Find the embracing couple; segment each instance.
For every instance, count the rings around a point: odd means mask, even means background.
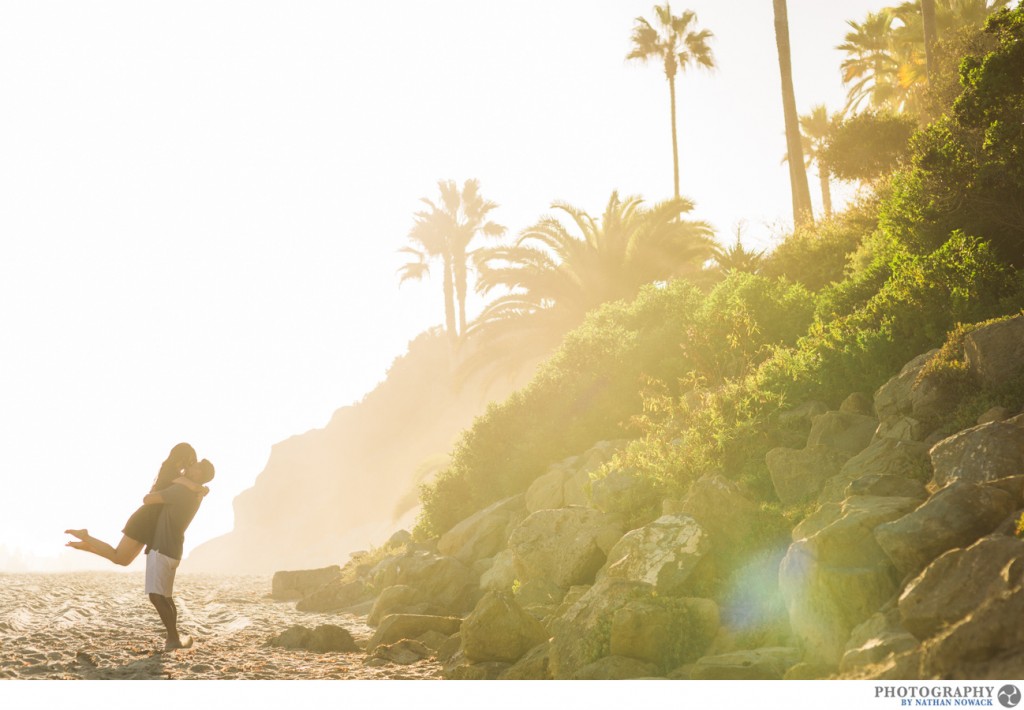
[[[64,531],[77,539],[66,543],[69,547],[93,553],[124,567],[132,562],[145,547],[146,551],[145,590],[167,630],[166,650],[191,647],[193,640],[189,635],[179,635],[177,627],[177,610],[172,597],[175,573],[183,555],[184,535],[209,489],[205,485],[214,478],[214,466],[207,460],[198,461],[194,448],[185,442],[174,447],[162,465],[150,492],[143,499],[143,504],[130,518],[122,531],[124,536],[116,548],[91,536],[86,529],[71,529]]]

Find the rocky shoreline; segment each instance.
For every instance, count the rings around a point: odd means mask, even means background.
[[[592,477],[621,444],[607,441],[553,466],[523,494],[499,501],[467,518],[437,539],[418,543],[403,531],[374,553],[356,553],[346,566],[276,574],[272,584],[276,599],[297,599],[297,609],[313,612],[362,611],[373,632],[364,650],[384,664],[437,662],[442,677],[453,679],[606,679],[629,678],[720,679],[990,679],[1024,677],[1024,635],[1018,622],[1024,607],[1024,541],[1016,536],[1016,522],[1024,511],[1024,417],[1020,408],[987,410],[971,428],[944,434],[938,424],[971,392],[930,365],[938,350],[920,355],[870,397],[854,392],[834,412],[821,402],[807,402],[778,417],[795,446],[772,449],[766,459],[779,501],[808,510],[795,526],[751,498],[740,484],[718,471],[697,480],[682,500],[661,500],[661,516],[629,530],[608,502],[648,493],[626,469]],[[984,325],[968,334],[957,357],[976,387],[994,388],[1021,375],[1024,368],[1024,315]]]

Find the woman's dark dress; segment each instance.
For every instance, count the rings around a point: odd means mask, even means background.
[[[148,504],[140,507],[132,514],[122,531],[125,536],[149,546],[152,542],[153,535],[160,512],[163,506],[159,504]]]

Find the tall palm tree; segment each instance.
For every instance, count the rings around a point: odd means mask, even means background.
[[[547,216],[528,228],[509,246],[481,249],[478,253],[478,290],[485,294],[497,291],[502,294],[488,304],[468,332],[478,345],[476,359],[469,367],[514,365],[549,352],[565,333],[581,323],[585,314],[605,302],[634,296],[644,284],[698,273],[714,252],[713,230],[705,222],[681,220],[680,216],[693,210],[693,202],[682,198],[669,200],[646,208],[639,197],[620,198],[614,191],[600,220],[568,204],[557,202],[551,207],[569,219],[569,227],[555,216]]]
[[[399,269],[400,283],[410,280],[418,280],[428,275],[431,261],[442,261],[446,328],[450,343],[454,346],[467,329],[465,304],[468,286],[467,263],[473,253],[469,248],[476,236],[497,237],[505,234],[505,228],[487,219],[488,215],[498,205],[481,197],[478,180],[470,179],[465,182],[461,192],[453,180],[438,181],[440,199],[437,203],[427,198],[420,199],[429,207],[414,214],[414,225],[407,236],[413,244],[399,250],[412,258]]]
[[[833,130],[840,117],[836,115],[829,115],[827,108],[823,103],[813,107],[809,113],[799,117],[804,153],[807,167],[814,162],[817,167],[822,197],[823,209],[826,218],[831,217],[832,213],[830,186],[830,172],[827,166],[823,162],[822,157]]]
[[[674,181],[674,198],[680,197],[675,78],[680,70],[684,71],[691,65],[711,70],[715,65],[713,55],[707,41],[714,36],[709,30],[698,30],[690,27],[697,21],[695,12],[685,10],[681,16],[672,16],[668,1],[663,5],[653,7],[657,21],[656,27],[642,17],[637,17],[631,37],[633,48],[626,58],[644,61],[661,61],[669,84],[670,96]]]
[[[786,0],[773,0],[775,30],[782,87],[782,98],[786,131],[787,155],[789,166],[794,223],[796,227],[813,222],[813,216],[805,166],[802,154],[802,144],[796,108],[795,95],[793,84]]]

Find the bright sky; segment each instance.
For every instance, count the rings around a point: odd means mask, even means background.
[[[492,216],[516,234],[561,199],[599,215],[613,189],[658,201],[672,195],[668,87],[660,66],[625,62],[634,17],[654,18],[651,0],[436,1],[267,3],[257,2],[130,2],[36,2],[0,4],[0,429],[6,458],[1,472],[0,569],[6,552],[55,557],[62,549],[65,527],[85,526],[114,544],[173,443],[188,441],[217,465],[217,480],[188,534],[187,549],[232,527],[231,499],[254,483],[274,443],[327,423],[333,411],[366,395],[416,334],[444,319],[439,280],[398,288],[395,273],[419,197],[436,195],[436,180],[480,178],[483,194],[502,205]],[[771,1],[766,0],[692,0],[685,4],[715,36],[716,73],[683,75],[677,83],[682,193],[697,201],[694,217],[711,221],[727,244],[742,221],[750,245],[767,246],[792,222]],[[845,97],[838,70],[844,22],[888,4],[882,0],[788,0],[798,111],[822,102],[837,110]]]

